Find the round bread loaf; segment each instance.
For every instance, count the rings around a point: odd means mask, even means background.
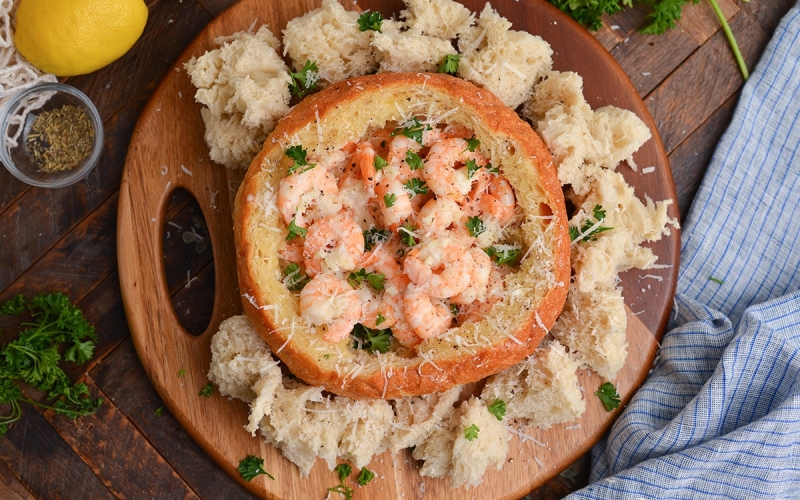
[[[476,381],[509,367],[532,353],[560,314],[566,297],[570,275],[568,221],[561,187],[551,155],[531,127],[488,91],[449,75],[383,73],[338,82],[302,101],[278,125],[266,141],[260,154],[254,159],[237,194],[234,225],[240,290],[244,309],[261,336],[293,374],[307,383],[346,397],[391,399],[442,391],[454,385]],[[326,327],[309,325],[301,316],[298,294],[286,288],[280,255],[288,229],[276,202],[281,182],[294,162],[285,153],[292,146],[302,146],[311,158],[360,140],[376,130],[406,122],[413,116],[424,122],[462,126],[474,131],[483,152],[513,186],[520,216],[513,234],[514,243],[521,249],[521,259],[504,275],[504,292],[485,319],[449,329],[442,337],[427,339],[410,349],[394,342],[388,353],[358,350],[350,336],[336,343],[322,340]]]

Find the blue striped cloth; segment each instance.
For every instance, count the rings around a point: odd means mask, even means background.
[[[783,19],[741,95],[733,120],[718,146],[683,229],[681,261],[674,311],[652,374],[611,429],[609,435],[594,448],[590,485],[568,497],[602,499],[682,498],[701,499],[753,499],[800,498],[800,5],[796,5]]]

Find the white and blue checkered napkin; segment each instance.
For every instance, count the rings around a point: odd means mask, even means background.
[[[568,498],[626,499],[719,498],[727,499],[800,498],[800,5],[796,5],[783,19],[741,95],[733,120],[718,146],[683,229],[681,261],[674,311],[652,374],[593,453],[591,484]]]

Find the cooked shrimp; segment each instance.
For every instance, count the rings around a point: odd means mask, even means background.
[[[361,298],[362,308],[362,313],[358,322],[371,329],[383,329],[393,327],[397,321],[397,308],[394,303],[399,301],[402,302],[402,294],[377,293],[371,290],[367,287],[360,287],[359,294]]]
[[[493,264],[490,257],[481,249],[477,247],[473,247],[468,251],[472,257],[474,262],[474,266],[468,286],[464,290],[450,298],[450,302],[457,304],[469,304],[478,301],[483,301],[486,297],[490,274],[493,268]]]
[[[446,231],[456,232],[460,232],[460,228],[465,228],[464,221],[465,215],[458,204],[453,200],[449,198],[436,198],[428,201],[419,212],[417,216],[417,223],[420,233],[425,237],[432,237],[444,235]]]
[[[462,324],[466,322],[479,322],[487,317],[496,303],[501,300],[504,288],[503,279],[502,275],[495,265],[490,273],[485,298],[459,307],[459,312],[456,318],[458,324]]]
[[[416,141],[408,137],[402,135],[398,135],[391,138],[390,142],[388,143],[387,162],[394,164],[398,164],[406,161],[408,150],[417,153],[423,147]]]
[[[375,187],[375,192],[378,198],[378,202],[383,218],[383,222],[385,226],[394,231],[407,219],[413,215],[414,208],[408,191],[398,177],[393,177],[385,176]]]
[[[334,214],[340,210],[341,206],[338,197],[339,192],[335,177],[324,168],[315,167],[294,173],[283,178],[280,183],[277,203],[287,225],[295,218],[295,224],[301,227],[308,227],[308,223],[316,218]]]
[[[300,239],[293,239],[292,241],[283,243],[278,252],[279,258],[287,262],[298,263],[303,262],[303,248],[304,242]]]
[[[435,299],[423,292],[417,286],[409,285],[404,295],[404,302],[406,317],[409,325],[420,338],[427,339],[440,336],[449,329],[452,323],[453,317],[449,307],[442,299]]]
[[[365,253],[362,262],[363,267],[368,271],[382,274],[384,277],[384,289],[390,293],[400,293],[404,292],[406,287],[409,283],[409,278],[403,273],[403,268],[392,253],[385,246],[381,246]]]
[[[338,342],[347,337],[357,322],[361,314],[361,303],[355,290],[350,287],[348,283],[328,273],[322,273],[315,276],[303,289],[300,294],[300,308],[302,317],[311,324],[316,326],[327,325],[327,329],[322,339],[329,342]]]
[[[508,180],[502,175],[481,171],[469,196],[470,212],[476,212],[480,215],[491,216],[498,220],[501,225],[507,224],[513,217],[516,201],[514,191]]]
[[[415,246],[409,251],[403,263],[404,270],[411,281],[422,292],[434,298],[449,298],[461,292],[467,288],[474,266],[474,260],[463,244],[452,238],[443,237],[431,240]]]
[[[347,150],[352,148],[347,145],[341,149],[327,151],[321,155],[309,159],[309,163],[314,163],[332,173],[337,178],[345,174],[348,164],[349,155],[347,154]]]
[[[354,175],[349,175],[339,180],[339,198],[342,205],[342,212],[355,221],[364,229],[375,226],[376,219],[379,214],[376,205],[370,201],[372,195],[362,181]]]
[[[377,179],[377,171],[375,164],[376,153],[371,143],[367,142],[362,142],[358,144],[356,152],[356,163],[362,176],[363,181],[369,192],[372,194],[374,190]]]
[[[324,272],[352,271],[357,267],[364,253],[364,237],[360,226],[344,213],[325,217],[312,224],[307,231],[303,255],[305,260],[307,275],[312,276]]]
[[[464,153],[468,151],[465,139],[453,138],[443,140],[434,144],[428,153],[423,168],[423,176],[429,188],[439,197],[448,197],[458,199],[462,199],[470,192],[471,184],[466,167],[456,167],[465,158]]]

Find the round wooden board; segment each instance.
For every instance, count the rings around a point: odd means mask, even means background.
[[[265,23],[277,34],[289,20],[319,5],[318,1],[243,0],[219,16],[193,41],[158,87],[143,112],[132,137],[121,187],[118,221],[118,253],[122,293],[134,343],[146,372],[169,409],[194,439],[228,472],[258,496],[274,499],[322,498],[339,479],[319,460],[308,478],[300,478],[297,468],[259,437],[251,437],[243,428],[247,421],[248,405],[216,395],[208,399],[197,396],[207,382],[211,339],[221,321],[242,311],[237,286],[231,216],[235,191],[243,174],[211,163],[203,138],[204,128],[194,90],[183,68],[185,62],[213,47],[213,38]],[[587,401],[587,411],[580,419],[545,430],[528,430],[528,438],[512,440],[507,463],[501,471],[489,470],[478,488],[453,490],[448,481],[421,477],[409,453],[380,455],[369,466],[379,477],[364,488],[356,487],[354,498],[382,498],[517,499],[547,481],[588,450],[610,426],[618,411],[607,413],[592,393],[603,381],[597,375],[583,370],[580,375]],[[640,167],[655,166],[651,174],[636,173],[625,167],[619,167],[640,198],[676,199],[665,152],[651,118],[624,72],[590,34],[543,0],[495,0],[493,6],[513,23],[513,28],[542,36],[553,47],[555,69],[576,71],[583,76],[587,99],[594,108],[610,104],[634,111],[647,123],[654,136],[634,157]],[[187,334],[175,316],[165,281],[162,243],[165,207],[172,191],[183,187],[196,197],[209,227],[215,261],[216,285],[214,309],[208,330],[198,337]],[[644,272],[623,272],[621,284],[628,309],[628,360],[615,382],[624,402],[628,401],[649,370],[672,303],[679,256],[679,233],[675,232],[652,246],[661,263],[670,266]],[[240,460],[249,454],[261,456],[275,481],[261,475],[250,483],[243,482],[236,469]],[[379,10],[388,18],[404,8],[400,1],[358,0],[360,9]],[[484,2],[468,0],[464,4],[477,13],[483,8]],[[677,208],[673,204],[669,215],[677,218]]]

